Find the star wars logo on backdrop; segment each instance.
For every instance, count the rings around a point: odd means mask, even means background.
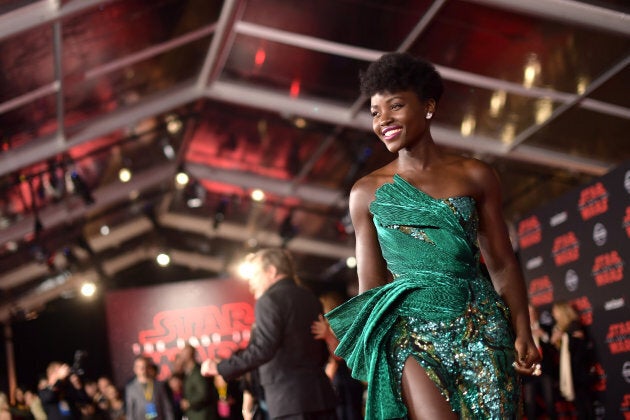
[[[556,237],[553,242],[552,255],[556,266],[561,266],[578,260],[580,256],[579,249],[579,242],[574,232],[571,231]]]
[[[630,321],[623,322],[615,323],[609,326],[607,335],[606,336],[606,343],[611,354],[617,354],[630,352]],[[630,384],[630,363],[628,369],[628,376],[624,376]]]
[[[622,414],[624,419],[629,420],[630,420],[630,393],[624,395],[620,406],[620,410],[619,410]]]
[[[535,306],[539,306],[549,304],[553,302],[554,298],[554,291],[552,283],[549,276],[545,275],[534,279],[530,282],[528,291],[530,302]]]
[[[542,236],[541,228],[541,224],[537,216],[531,216],[531,217],[521,220],[518,225],[518,229],[519,245],[521,249],[524,249],[541,242]]]
[[[177,353],[183,348],[186,342],[190,343],[198,349],[201,359],[214,358],[227,358],[235,351],[247,346],[254,317],[253,306],[245,302],[233,302],[219,306],[211,305],[207,306],[161,311],[155,314],[152,321],[153,328],[138,331],[138,342],[132,345],[133,354],[144,354],[151,357],[155,361],[174,361]]]
[[[596,285],[599,287],[612,283],[618,282],[622,280],[624,276],[623,272],[624,262],[617,251],[614,250],[595,257],[592,269],[592,275],[594,278]]]
[[[622,226],[625,231],[629,239],[630,237],[630,207],[629,205],[626,209],[625,215],[624,217]]]
[[[578,205],[578,209],[583,220],[587,220],[604,213],[608,210],[608,192],[602,182],[597,182],[581,191]]]
[[[580,317],[581,323],[586,326],[590,326],[593,322],[592,304],[591,303],[587,296],[582,296],[571,301],[572,306],[576,309]]]
[[[607,388],[607,376],[605,370],[600,362],[596,362],[592,367],[591,370],[593,382],[592,387],[593,391],[601,392],[605,392]]]

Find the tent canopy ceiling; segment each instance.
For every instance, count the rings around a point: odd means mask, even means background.
[[[445,95],[433,122],[434,139],[449,149],[490,162],[502,178],[506,221],[509,225],[532,210],[630,159],[630,95],[630,9],[625,1],[530,0],[526,2],[491,0],[392,1],[322,0],[297,3],[287,0],[124,0],[0,1],[0,124],[2,147],[0,151],[0,321],[41,307],[50,300],[71,292],[82,281],[92,279],[112,288],[161,282],[154,260],[156,253],[169,251],[174,265],[188,270],[179,276],[223,275],[249,250],[261,245],[287,245],[306,276],[323,281],[354,282],[352,270],[345,269],[344,260],[353,255],[354,239],[347,217],[347,194],[354,180],[392,159],[372,133],[367,99],[358,94],[358,72],[386,51],[409,51],[434,62],[445,80]],[[185,171],[191,180],[183,188],[173,181],[177,172]],[[266,199],[258,203],[250,197],[254,189],[264,190]],[[131,170],[131,180],[123,183],[118,175],[123,168]]]

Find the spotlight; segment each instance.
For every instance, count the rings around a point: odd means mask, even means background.
[[[124,167],[119,170],[119,179],[121,182],[126,183],[130,181],[132,177],[132,173],[130,169]]]
[[[356,267],[357,266],[357,262],[356,257],[351,256],[346,259],[346,266],[351,269]]]
[[[296,117],[293,121],[294,125],[298,128],[302,128],[301,129],[306,127],[307,123],[305,119],[301,117]]]
[[[83,296],[88,298],[93,296],[96,292],[97,288],[95,284],[95,283],[89,281],[83,283],[80,290]]]
[[[190,179],[188,175],[182,170],[181,170],[176,174],[175,179],[177,188],[182,188],[187,185]]]
[[[182,127],[182,123],[178,116],[176,115],[169,115],[166,119],[166,127],[168,132],[172,134],[175,134],[180,131]]]
[[[171,261],[171,259],[169,255],[165,253],[161,253],[156,256],[156,261],[161,267],[165,267],[169,265]]]
[[[257,202],[262,202],[265,198],[265,194],[262,190],[258,189],[256,189],[252,191],[251,196],[252,199]]]

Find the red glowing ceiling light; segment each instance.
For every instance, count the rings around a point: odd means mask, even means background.
[[[266,53],[264,49],[262,48],[258,48],[255,55],[255,64],[256,68],[260,68],[264,63],[266,58]]]
[[[300,92],[300,80],[298,79],[294,79],[291,84],[290,91],[290,96],[294,98],[298,97]]]

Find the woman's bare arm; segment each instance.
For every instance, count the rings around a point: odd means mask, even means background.
[[[356,239],[356,247],[357,269],[359,284],[359,294],[373,288],[387,283],[388,277],[386,265],[381,253],[376,231],[373,221],[372,215],[369,211],[369,206],[374,198],[374,193],[376,186],[373,179],[368,176],[361,179],[355,183],[350,193],[349,206]]]

